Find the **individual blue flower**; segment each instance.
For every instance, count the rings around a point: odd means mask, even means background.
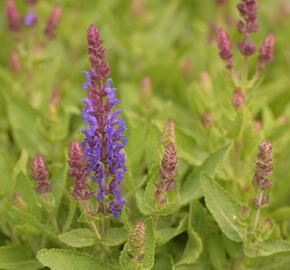
[[[27,13],[24,18],[24,25],[29,27],[35,25],[37,23],[38,19],[38,18],[33,8],[29,8],[28,12]]]

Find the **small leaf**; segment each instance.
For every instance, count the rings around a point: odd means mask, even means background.
[[[60,249],[42,249],[37,253],[37,258],[42,265],[48,267],[52,270],[78,270],[83,269],[83,270],[87,269],[94,270],[109,270],[113,268],[97,260],[97,256],[93,257],[86,254],[75,251]]]
[[[269,240],[262,242],[254,246],[246,245],[244,245],[244,249],[245,255],[249,257],[268,256],[283,252],[289,252],[290,250],[290,242],[282,240]]]
[[[240,207],[238,203],[234,201],[230,195],[216,182],[211,179],[206,175],[202,173],[202,179],[201,179],[204,192],[206,205],[220,227],[227,237],[236,242],[241,242],[244,236],[245,232],[244,228],[237,224],[236,219],[240,212]]]
[[[125,270],[137,269],[148,270],[152,269],[152,268],[154,264],[155,244],[155,239],[153,223],[152,217],[148,217],[150,218],[145,219],[144,224],[145,222],[145,235],[146,233],[145,242],[144,257],[141,261],[137,262],[130,258],[129,259],[128,250],[128,240],[125,244],[120,256],[120,261],[121,269]]]
[[[97,243],[99,241],[98,240],[94,234],[89,229],[85,228],[80,228],[82,229],[75,229],[65,233],[59,235],[60,240],[69,246],[77,248],[79,248],[91,246]]]
[[[200,181],[201,173],[204,172],[210,176],[212,176],[216,168],[221,161],[225,156],[229,147],[229,145],[223,146],[225,147],[220,148],[210,155],[200,166],[193,170],[185,180],[182,186],[181,191],[181,204],[184,205],[195,199],[200,199],[203,195],[202,185]]]
[[[110,228],[107,233],[106,237],[101,243],[106,246],[112,247],[113,246],[117,246],[125,242],[128,237],[128,231],[123,228]]]

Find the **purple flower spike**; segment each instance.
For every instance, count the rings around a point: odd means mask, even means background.
[[[29,9],[25,17],[24,18],[24,25],[29,27],[32,26],[36,24],[38,20],[38,18],[34,10],[32,9],[34,8],[29,8]]]
[[[125,160],[125,156],[123,150],[127,142],[123,132],[126,130],[125,123],[119,116],[121,110],[112,108],[120,103],[116,96],[116,89],[112,87],[112,79],[108,79],[104,81],[109,72],[109,68],[108,64],[105,60],[105,50],[102,46],[99,33],[93,24],[88,29],[87,33],[89,61],[90,59],[91,70],[83,72],[87,80],[83,85],[83,89],[88,89],[88,98],[83,100],[85,107],[82,112],[83,120],[87,127],[82,131],[85,136],[81,146],[84,150],[84,154],[88,163],[87,172],[91,177],[92,181],[98,185],[96,193],[96,199],[99,203],[98,212],[106,215],[111,214],[117,218],[125,202],[121,195],[120,185],[123,179],[123,176],[126,171]]]

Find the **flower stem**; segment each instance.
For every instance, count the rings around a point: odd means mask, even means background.
[[[258,225],[260,217],[261,208],[260,208],[262,204],[263,196],[264,191],[258,191],[257,197],[258,199],[258,204],[259,208],[257,209],[255,214],[254,219],[252,230],[252,232],[256,232]]]

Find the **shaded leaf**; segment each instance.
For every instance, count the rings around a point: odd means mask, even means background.
[[[285,252],[290,252],[290,243],[289,241],[279,240],[266,240],[268,241],[261,242],[254,246],[244,245],[244,249],[245,255],[249,257],[268,256],[278,253]]]
[[[229,147],[229,145],[227,145],[217,150],[208,157],[200,166],[193,170],[185,180],[181,188],[181,204],[184,205],[188,203],[192,200],[197,199],[203,196],[203,194],[202,185],[200,180],[201,176],[201,173],[204,172],[210,176],[213,176],[215,170],[218,165],[225,156]]]
[[[236,220],[240,212],[240,207],[238,203],[234,201],[230,195],[216,182],[211,179],[206,175],[202,173],[202,179],[201,179],[204,192],[206,205],[220,227],[227,237],[236,242],[241,242],[243,238],[245,233],[245,229],[238,224],[237,224]]]
[[[40,267],[39,263],[36,261],[32,260],[32,255],[28,247],[27,246],[23,246],[11,245],[13,246],[8,246],[0,247],[0,267],[1,269],[22,270],[20,269],[26,270],[30,270],[39,269]]]

